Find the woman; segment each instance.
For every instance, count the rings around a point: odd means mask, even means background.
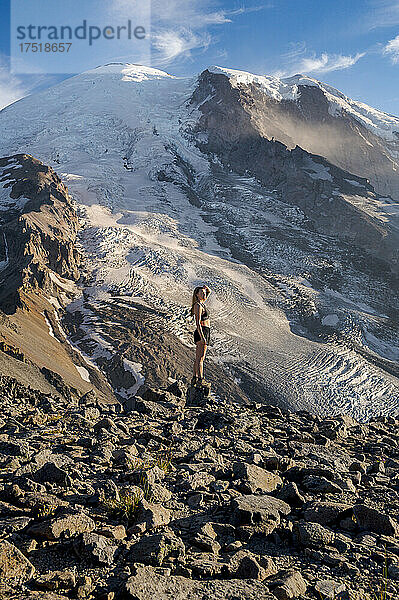
[[[203,378],[203,364],[206,352],[210,339],[210,329],[209,312],[205,306],[205,302],[211,292],[208,286],[204,285],[195,288],[192,299],[191,316],[195,316],[196,325],[196,329],[194,333],[194,341],[196,345],[196,354],[194,364],[194,372],[191,384],[192,386],[199,385],[209,385]]]

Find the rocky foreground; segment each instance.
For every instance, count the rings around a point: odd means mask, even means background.
[[[25,387],[10,378],[1,375],[0,456],[0,497],[1,525],[0,564],[1,598],[85,599],[184,600],[221,600],[356,599],[399,598],[399,418],[381,418],[362,425],[345,416],[323,420],[306,412],[290,413],[269,405],[244,406],[174,383],[166,391],[147,389],[127,407],[100,404],[92,392],[79,399],[56,398]]]

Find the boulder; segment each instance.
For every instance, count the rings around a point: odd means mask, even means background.
[[[280,485],[282,485],[282,480],[277,474],[267,471],[256,465],[243,462],[235,462],[233,465],[233,471],[235,478],[243,481],[244,487],[248,488],[248,493],[253,493],[257,491],[268,492],[272,492]]]
[[[346,587],[344,583],[331,580],[323,580],[315,583],[315,590],[318,596],[323,600],[346,600],[348,597],[348,592],[346,591]]]
[[[262,525],[262,528],[266,535],[272,532],[280,523],[280,514],[289,514],[291,510],[290,506],[281,500],[270,496],[265,495],[257,496],[251,495],[245,496],[245,495],[233,499],[231,503],[233,512],[233,517],[237,525]]]
[[[310,502],[305,506],[304,515],[305,520],[308,521],[318,523],[322,525],[328,525],[338,521],[338,522],[352,514],[352,506],[344,503],[322,502]]]
[[[300,544],[306,547],[323,547],[333,543],[335,536],[333,531],[324,527],[318,523],[304,522],[297,522],[294,526],[294,531],[297,539]]]
[[[8,541],[4,540],[0,544],[0,581],[9,583],[10,585],[19,584],[28,581],[33,577],[35,570],[34,566],[30,562],[21,552],[21,551]]]
[[[147,502],[144,498],[140,500],[138,510],[136,522],[136,526],[145,525],[146,530],[154,529],[160,526],[167,525],[170,521],[170,511],[162,506],[154,503]]]
[[[134,576],[128,578],[124,585],[119,600],[147,600],[151,599],[162,600],[206,600],[236,600],[240,598],[253,598],[257,600],[275,600],[261,581],[252,580],[217,580],[199,581],[180,576],[173,576],[168,572],[162,573],[152,567],[138,567]]]
[[[389,536],[399,536],[399,523],[391,517],[383,513],[376,509],[374,509],[363,504],[358,504],[353,507],[353,511],[359,528],[365,530]]]
[[[128,563],[134,563],[139,562],[148,565],[161,566],[165,560],[170,557],[177,558],[183,557],[185,553],[185,547],[181,539],[174,535],[173,531],[169,530],[161,533],[148,536],[144,536],[136,543],[132,545],[126,559]]]
[[[243,579],[255,579],[261,581],[276,573],[276,568],[271,558],[269,561],[264,561],[262,566],[257,556],[246,550],[240,550],[231,556],[228,562],[227,568],[229,573],[232,578]]]
[[[95,529],[95,522],[84,513],[79,513],[77,514],[72,514],[37,523],[33,525],[29,528],[28,532],[32,537],[36,537],[48,540],[56,540],[62,537],[68,538],[81,533],[90,532]]]
[[[105,525],[96,529],[95,532],[96,533],[107,538],[115,540],[121,540],[125,538],[127,534],[124,525],[118,524],[120,525]]]
[[[325,494],[327,493],[331,494],[342,493],[341,487],[332,481],[322,476],[309,475],[304,478],[302,482],[303,487],[308,491],[315,493],[321,493]]]
[[[306,593],[307,585],[299,571],[289,570],[278,575],[278,580],[273,581],[273,588],[272,590],[275,597],[279,600],[290,600],[296,598],[301,598]]]
[[[47,462],[39,469],[32,475],[35,481],[42,483],[48,482],[49,483],[53,483],[64,486],[66,485],[68,475],[66,471],[58,466],[53,462]]]
[[[277,494],[278,498],[286,502],[293,507],[298,507],[303,505],[305,501],[304,497],[300,493],[297,486],[295,482],[287,483],[280,488]]]
[[[95,566],[99,565],[101,566],[112,565],[118,551],[118,546],[113,544],[110,539],[92,532],[81,534],[74,544],[74,548],[77,555],[81,558],[83,558]]]
[[[75,588],[76,584],[76,579],[75,575],[72,571],[66,570],[64,571],[51,571],[45,574],[41,575],[34,580],[35,587],[40,589],[52,591],[63,590],[70,590]]]
[[[167,391],[168,392],[177,398],[182,398],[184,394],[185,390],[185,387],[182,381],[176,381],[175,382],[168,386]]]

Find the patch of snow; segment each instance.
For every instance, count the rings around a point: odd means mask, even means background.
[[[323,325],[329,326],[333,326],[337,325],[339,321],[339,317],[335,314],[330,314],[323,317],[322,322]]]
[[[5,233],[3,230],[4,249],[4,253],[5,257],[3,261],[0,261],[0,271],[2,271],[7,267],[9,263],[9,259],[8,244]]]
[[[87,369],[81,366],[74,365],[83,380],[89,383],[90,383],[90,375]]]
[[[298,87],[277,77],[264,75],[255,75],[247,72],[221,67],[213,65],[207,68],[210,72],[227,76],[231,81],[233,85],[238,84],[246,84],[244,85],[254,84],[258,85],[271,97],[278,101],[285,100],[296,100],[299,94]]]
[[[141,372],[143,366],[139,363],[133,362],[123,358],[123,364],[125,371],[130,372],[134,377],[136,381],[134,385],[129,388],[121,388],[117,389],[118,393],[125,398],[128,398],[135,395],[140,387],[144,384],[145,380],[144,376]]]
[[[347,179],[345,177],[344,181],[346,181],[351,184],[351,185],[360,187],[364,187],[364,185],[359,182],[355,180]]]
[[[54,333],[54,330],[51,324],[51,323],[46,316],[44,312],[40,313],[42,314],[44,318],[47,325],[49,331],[49,335],[58,341]]]
[[[65,291],[71,293],[76,293],[77,289],[76,285],[73,281],[62,278],[53,271],[49,271],[49,276],[52,282]]]
[[[329,170],[324,164],[318,163],[307,157],[305,170],[307,171],[309,176],[313,179],[333,181],[331,174]]]

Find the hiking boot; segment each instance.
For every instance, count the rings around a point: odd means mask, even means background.
[[[197,387],[203,387],[210,388],[211,384],[208,382],[203,378],[198,378],[197,381]]]

